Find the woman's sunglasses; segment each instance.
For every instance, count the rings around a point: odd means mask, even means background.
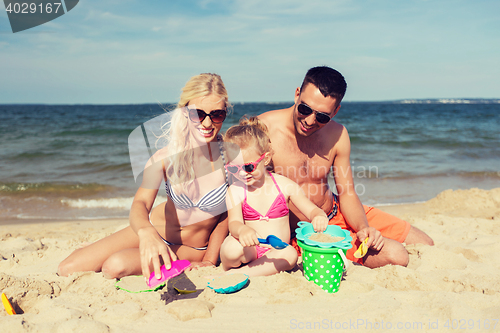
[[[233,174],[235,174],[239,173],[239,171],[243,169],[244,171],[248,173],[252,173],[256,169],[259,162],[265,157],[265,152],[259,159],[254,162],[242,165],[226,165],[225,167],[227,171]]]
[[[199,109],[189,109],[188,107],[188,111],[189,119],[193,122],[202,123],[207,116],[211,119],[212,123],[218,124],[223,122],[225,119],[227,114],[226,110],[214,110],[209,113],[207,113],[203,110]]]
[[[319,123],[324,124],[328,123],[331,119],[329,115],[325,113],[317,111],[314,110],[307,105],[303,103],[300,103],[297,108],[299,113],[304,116],[308,116],[314,112],[316,117],[316,121]]]

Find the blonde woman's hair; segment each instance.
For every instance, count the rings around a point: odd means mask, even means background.
[[[190,101],[196,98],[212,95],[219,96],[224,103],[227,110],[231,107],[226,89],[220,75],[209,73],[203,73],[192,77],[190,79],[183,88],[177,107],[173,114],[168,128],[160,137],[168,138],[168,146],[169,156],[167,159],[166,174],[171,184],[184,184],[180,189],[192,182],[195,178],[193,164],[194,158],[193,143],[190,137],[190,133],[188,125],[189,120],[182,108],[186,107]]]
[[[227,130],[224,136],[224,141],[236,144],[241,149],[254,148],[259,155],[266,153],[270,153],[271,157],[273,153],[267,127],[260,119],[254,116],[249,118],[243,116],[238,125],[234,125]]]

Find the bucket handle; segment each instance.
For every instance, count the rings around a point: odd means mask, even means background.
[[[349,267],[349,262],[342,250],[342,248],[341,250],[339,247],[338,252],[344,264],[344,268],[346,271]]]

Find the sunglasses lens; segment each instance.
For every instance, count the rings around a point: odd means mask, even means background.
[[[224,121],[226,117],[226,111],[222,110],[218,110],[211,112],[209,115],[213,123],[220,123]]]
[[[227,171],[233,174],[236,174],[238,171],[238,167],[236,166],[226,166]]]
[[[316,113],[316,120],[320,123],[325,124],[329,122],[330,121],[330,117],[327,115],[323,113],[318,113],[320,112]]]
[[[299,104],[298,107],[298,111],[301,115],[305,115],[306,116],[310,115],[313,111],[311,108],[304,104]]]
[[[243,169],[246,171],[244,172],[250,173],[254,171],[254,165],[252,164],[245,164],[243,167]]]
[[[206,115],[203,111],[195,109],[189,109],[189,119],[193,122],[201,122],[205,119]]]
[[[201,123],[202,122],[203,122],[207,115],[203,110],[198,110],[197,108],[197,117]]]
[[[313,111],[310,107],[304,104],[299,104],[298,107],[298,111],[301,115],[305,116],[309,116]],[[330,121],[330,117],[327,114],[319,112],[316,112],[316,120],[320,123],[325,124],[329,122]]]

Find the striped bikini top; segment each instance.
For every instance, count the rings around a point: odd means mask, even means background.
[[[277,218],[285,216],[289,213],[289,211],[285,197],[271,173],[269,173],[275,185],[279,192],[278,196],[275,199],[265,216],[262,215],[247,203],[247,193],[245,189],[245,197],[242,203],[242,211],[244,220],[265,220],[269,221],[270,218]]]
[[[186,209],[197,208],[204,212],[219,211],[225,206],[225,202],[228,185],[228,174],[224,167],[225,172],[226,182],[202,196],[196,204],[184,193],[179,195],[175,194],[169,181],[167,180],[165,184],[166,186],[166,193],[175,205],[177,209]],[[222,143],[220,137],[218,137],[218,142],[220,154],[224,165],[226,164],[224,157]]]

